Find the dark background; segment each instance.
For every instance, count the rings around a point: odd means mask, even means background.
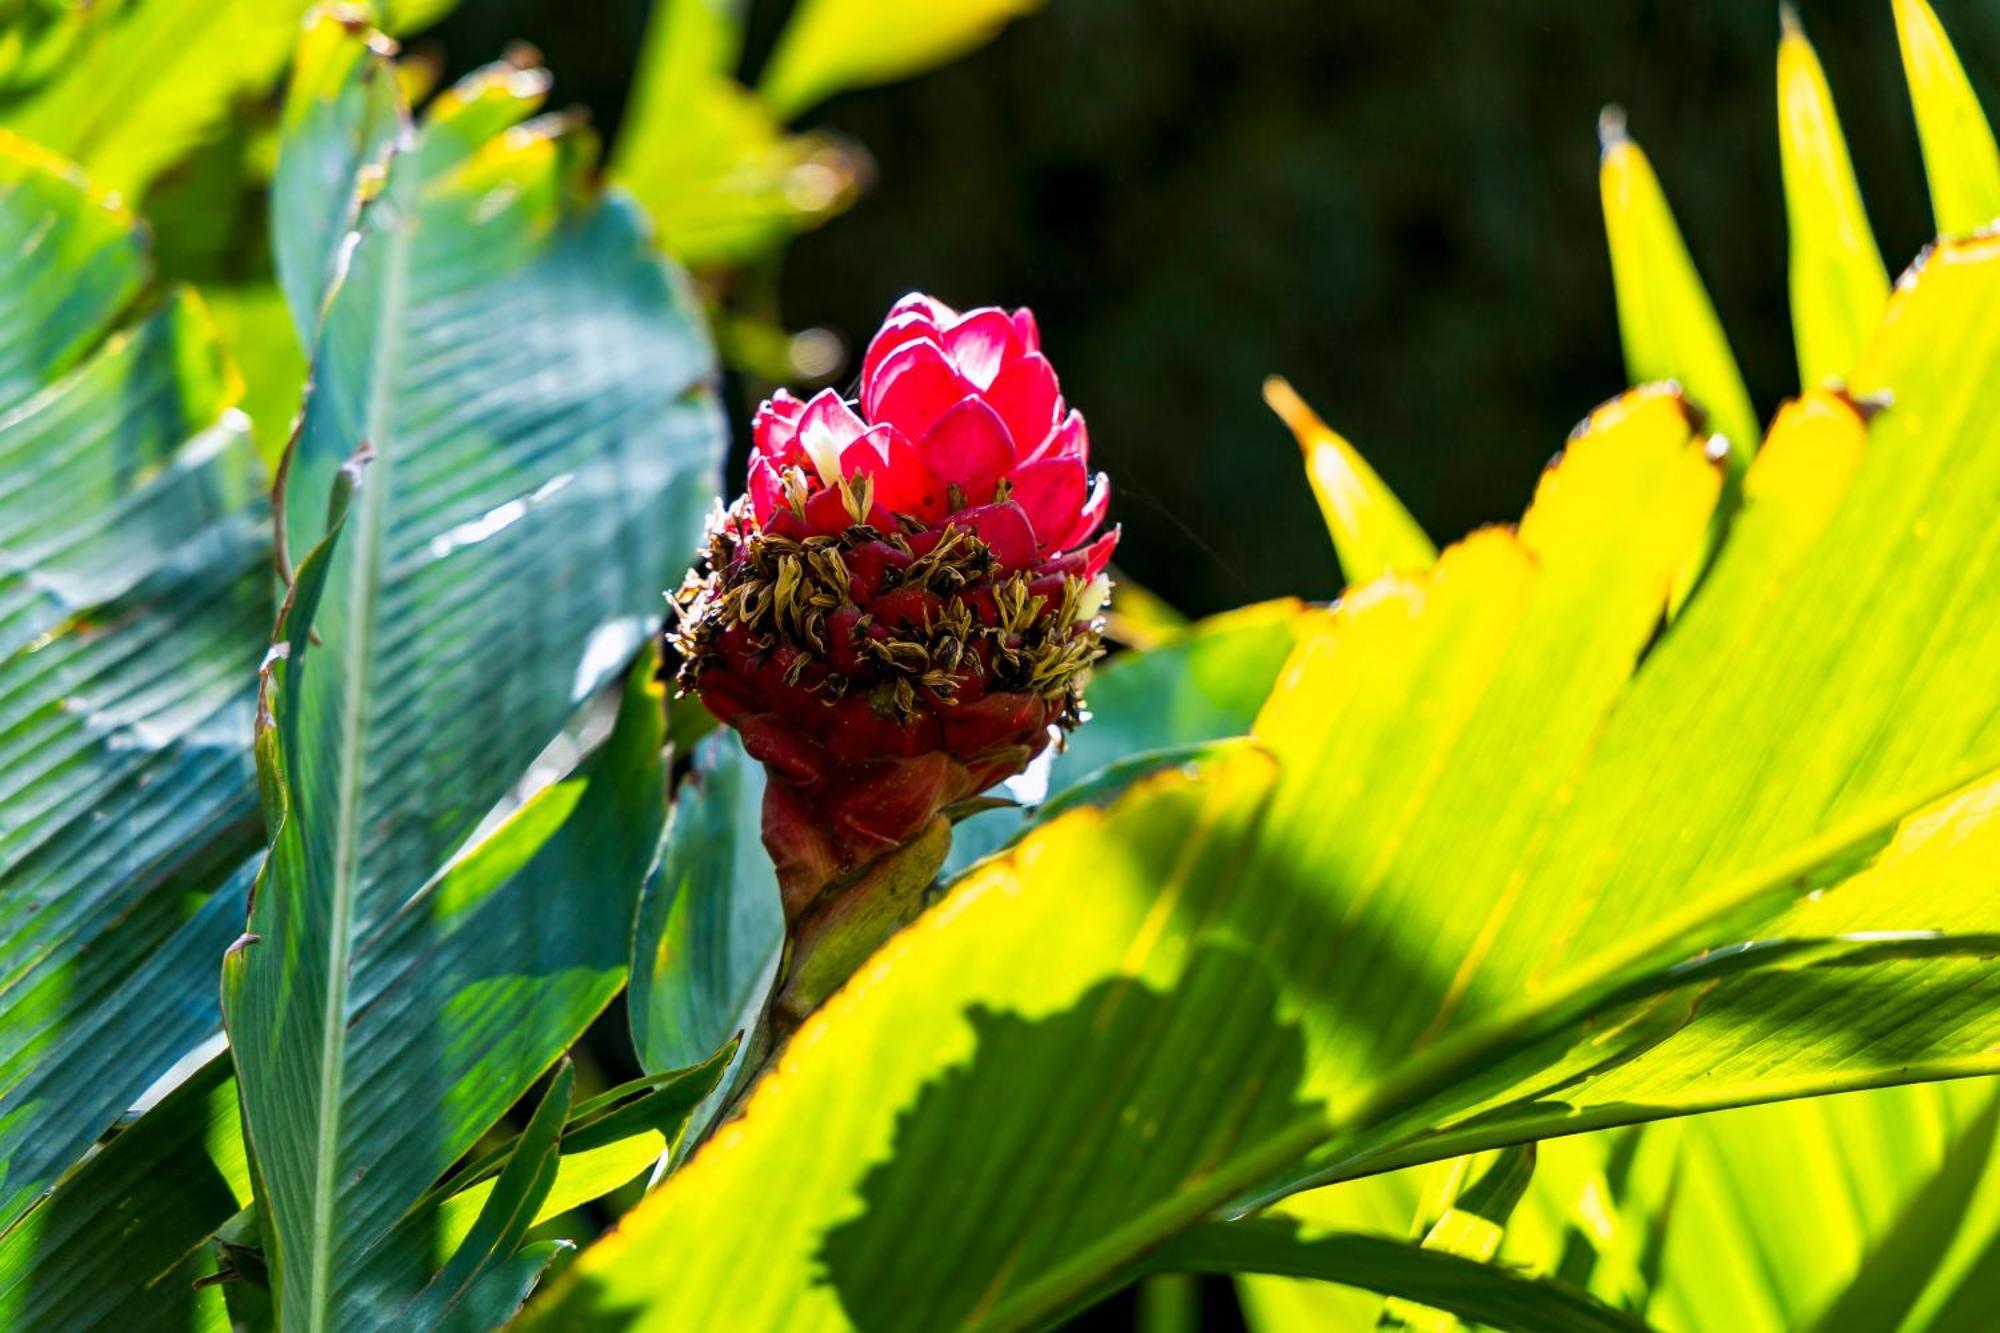
[[[791,248],[778,283],[784,321],[863,341],[896,295],[920,287],[956,304],[1031,304],[1071,402],[1087,412],[1099,461],[1113,473],[1124,568],[1190,613],[1280,594],[1332,595],[1339,577],[1291,442],[1258,398],[1262,376],[1281,372],[1371,459],[1435,538],[1515,517],[1573,422],[1624,385],[1596,191],[1596,114],[1617,101],[1657,166],[1763,412],[1796,387],[1785,294],[1785,235],[1775,136],[1776,5],[1759,0],[1538,0],[1423,6],[1391,0],[1054,0],[968,59],[914,81],[837,98],[805,119],[864,143],[878,164],[876,185],[854,210]],[[1929,236],[1929,217],[1888,0],[1804,0],[1803,17],[1827,67],[1885,258],[1898,271]],[[646,0],[470,0],[427,40],[456,75],[522,37],[541,47],[557,77],[557,102],[583,103],[608,137],[615,133],[646,15]],[[1935,0],[1981,90],[2000,89],[2000,2]],[[789,3],[755,0],[747,72],[753,74]],[[1226,1286],[1205,1285],[1209,1329],[1232,1322]],[[1130,1296],[1092,1323],[1128,1322]]]
[[[1368,456],[1436,538],[1515,516],[1568,427],[1623,383],[1595,185],[1595,116],[1616,100],[1659,170],[1763,411],[1794,387],[1774,113],[1775,6],[1756,0],[1539,0],[1424,6],[1388,0],[1055,0],[968,58],[911,82],[842,96],[807,116],[866,144],[879,166],[875,188],[850,212],[791,248],[780,283],[784,320],[862,340],[898,293],[923,287],[956,304],[1031,304],[1071,401],[1089,416],[1098,459],[1113,473],[1124,568],[1191,613],[1284,593],[1330,596],[1339,582],[1293,447],[1258,398],[1262,376],[1281,372]],[[1928,236],[1928,213],[1888,0],[1801,5],[1835,90],[1886,260],[1898,270]],[[489,0],[464,6],[434,34],[455,73],[521,36],[542,47],[557,77],[557,100],[584,103],[614,133],[646,12],[646,0]],[[1976,82],[1992,89],[2000,72],[2000,4],[1938,0]],[[782,0],[753,4],[750,73],[789,6]]]
[[[1088,414],[1099,459],[1113,474],[1127,571],[1193,613],[1282,593],[1330,595],[1338,577],[1289,440],[1259,402],[1260,378],[1279,371],[1365,452],[1435,537],[1517,515],[1540,468],[1577,418],[1623,383],[1595,189],[1595,115],[1617,100],[1660,171],[1762,410],[1793,388],[1774,116],[1775,6],[1752,0],[1511,0],[1510,4],[1422,6],[1390,0],[1056,0],[965,60],[908,83],[842,96],[807,117],[865,143],[879,166],[876,186],[853,211],[792,247],[780,283],[784,319],[863,340],[894,296],[918,286],[957,304],[1033,305],[1070,399]],[[1838,99],[1885,257],[1899,269],[1928,235],[1928,212],[1887,0],[1802,5]],[[562,100],[583,103],[614,133],[646,12],[646,0],[487,0],[463,6],[435,35],[455,72],[523,36],[545,50]],[[1940,12],[1983,89],[2000,73],[2000,4],[1939,0]],[[761,0],[753,6],[750,72],[789,5]]]

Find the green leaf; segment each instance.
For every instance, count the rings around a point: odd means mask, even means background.
[[[633,939],[628,1016],[641,1067],[654,1071],[676,1070],[706,1061],[740,1033],[755,1033],[771,995],[785,947],[785,921],[774,870],[760,840],[763,769],[745,754],[733,731],[713,734],[696,748],[691,766],[676,795],[662,861],[642,892]],[[731,1061],[716,1090],[694,1114],[688,1141],[697,1140],[733,1089],[751,1050],[747,1040]]]
[[[220,129],[236,98],[261,90],[275,80],[292,48],[307,0],[127,0],[84,7],[85,23],[77,41],[46,79],[0,113],[4,127],[82,162],[104,185],[135,197],[156,176]]]
[[[1264,384],[1264,400],[1294,434],[1305,457],[1308,478],[1335,546],[1347,582],[1358,587],[1386,574],[1422,572],[1434,565],[1437,553],[1422,529],[1352,445],[1326,425],[1283,379],[1271,376]]]
[[[1534,1145],[1438,1162],[1295,1194],[1259,1217],[1296,1223],[1302,1233],[1368,1233],[1393,1241],[1423,1244],[1483,1263],[1491,1260],[1505,1234],[1502,1230],[1540,1158]],[[1247,1274],[1237,1281],[1247,1323],[1257,1333],[1295,1333],[1325,1327],[1369,1327],[1438,1324],[1455,1328],[1455,1320],[1432,1307],[1411,1305],[1407,1296],[1387,1308],[1381,1295],[1332,1282]],[[1469,1188],[1466,1183],[1476,1170],[1482,1174]],[[1554,1194],[1544,1185],[1536,1196]],[[1391,1309],[1401,1314],[1392,1324]]]
[[[1958,237],[1974,233],[2000,217],[2000,150],[1956,52],[1928,0],[1894,0],[1893,5],[1904,68],[1915,112],[1937,229],[1941,237]]]
[[[1149,1268],[1203,1272],[1272,1274],[1347,1284],[1444,1311],[1481,1324],[1529,1333],[1642,1333],[1649,1325],[1554,1280],[1521,1276],[1507,1269],[1435,1249],[1363,1233],[1317,1232],[1275,1217],[1197,1226],[1169,1241],[1146,1262]]]
[[[214,962],[237,930],[257,837],[249,745],[256,659],[270,620],[268,508],[236,385],[198,300],[184,290],[143,299],[151,263],[135,219],[56,157],[0,133],[0,290],[0,554],[0,1011],[0,1227],[12,1222],[156,1079],[215,1030]]]
[[[1330,609],[1281,675],[1248,751],[1141,782],[1108,808],[1073,808],[970,873],[810,1020],[733,1123],[585,1254],[529,1312],[529,1327],[1013,1328],[1048,1320],[1139,1270],[1143,1255],[1182,1229],[1297,1187],[1544,1136],[1710,1108],[2000,1068],[2000,909],[1990,892],[2000,818],[2000,761],[2000,632],[1978,578],[1997,556],[1988,498],[2000,490],[1991,385],[2000,383],[2000,239],[1944,246],[1900,292],[1852,380],[1856,394],[1894,400],[1871,418],[1822,391],[1781,415],[1707,577],[1664,629],[1670,594],[1703,551],[1722,477],[1682,398],[1661,388],[1632,392],[1592,416],[1546,475],[1519,531],[1488,530],[1447,551],[1428,575],[1384,579]],[[740,1201],[783,1193],[785,1207],[745,1214]]]
[[[215,1271],[205,1240],[250,1199],[249,1171],[239,1130],[236,1097],[225,1060],[215,1058],[70,1175],[55,1192],[0,1237],[0,1322],[11,1328],[100,1327],[180,1329],[229,1328],[220,1292],[212,1287],[196,1289],[195,1281]]]
[[[634,83],[633,99],[616,148],[613,174],[657,219],[664,248],[693,267],[736,265],[767,252],[786,239],[845,210],[857,194],[865,162],[861,154],[832,134],[787,134],[779,116],[733,77],[742,44],[740,5],[733,0],[662,0],[655,5]]]
[[[297,40],[301,21],[312,7],[308,0],[96,0],[88,5],[62,6],[76,15],[53,39],[32,80],[15,85],[0,115],[0,126],[81,162],[103,185],[136,199],[156,177],[222,132],[241,101],[261,95],[277,80]],[[402,0],[382,6],[391,32],[405,32],[435,22],[456,0]],[[348,16],[368,14],[366,3],[338,6]]]
[[[1888,297],[1889,281],[1866,214],[1824,72],[1789,3],[1780,9],[1783,26],[1777,65],[1780,146],[1790,240],[1791,312],[1802,386],[1843,382],[1880,319]]]
[[[1600,120],[1600,189],[1617,302],[1619,327],[1630,384],[1671,383],[1681,386],[1728,445],[1731,473],[1740,474],[1754,452],[1760,435],[1757,417],[1716,312],[1690,256],[1649,160],[1626,132],[1623,113],[1611,107]]]
[[[634,676],[612,738],[580,775],[543,791],[361,942],[347,963],[341,1040],[306,1046],[319,1010],[273,1012],[272,988],[322,998],[333,989],[306,969],[328,965],[303,951],[326,933],[292,885],[305,881],[307,846],[298,824],[288,818],[259,888],[250,928],[260,939],[232,955],[224,973],[224,1002],[243,1086],[246,1120],[262,1171],[266,1245],[283,1310],[299,1321],[373,1317],[396,1311],[425,1279],[442,1224],[425,1212],[376,1245],[608,1004],[623,983],[628,915],[661,830],[663,797],[659,705],[646,658]],[[282,693],[274,705],[282,748],[290,705]],[[320,576],[321,549],[301,572],[301,588]],[[272,674],[276,691],[290,686],[289,661]],[[312,1071],[299,1069],[301,1048],[325,1061]],[[287,939],[302,956],[296,964],[283,955]]]
[[[316,8],[299,37],[281,120],[279,156],[270,189],[273,263],[300,345],[309,352],[317,340],[325,298],[333,285],[345,238],[352,234],[363,199],[362,179],[378,181],[407,119],[407,108],[386,58],[351,12]]]
[[[2000,1170],[1996,1170],[1993,1080],[1885,1089],[1748,1108],[1622,1131],[1556,1140],[1540,1145],[1544,1166],[1508,1227],[1498,1261],[1525,1273],[1559,1275],[1676,1333],[1720,1326],[1757,1333],[1761,1330],[1959,1327],[1940,1317],[1962,1278],[1976,1274],[1982,1254],[2000,1232]],[[1317,1218],[1347,1195],[1375,1196],[1412,1173],[1394,1173],[1302,1194],[1283,1206]],[[1292,1282],[1274,1284],[1308,1312],[1324,1301],[1323,1287]],[[1284,1324],[1262,1324],[1259,1333],[1276,1333]]]
[[[263,770],[282,823],[249,926],[261,939],[227,969],[224,996],[256,1156],[281,1319],[298,1329],[328,1328],[400,1300],[409,1266],[355,1264],[606,1005],[623,981],[631,909],[663,820],[659,702],[637,673],[614,737],[590,780],[556,787],[440,880],[433,879],[582,705],[656,633],[661,590],[677,578],[714,493],[721,442],[707,338],[679,277],[652,253],[644,222],[624,200],[581,193],[587,162],[560,120],[510,127],[532,102],[509,74],[486,69],[443,96],[378,174],[362,172],[357,235],[343,242],[316,341],[313,382],[281,492],[285,549],[304,558],[265,694],[272,723],[261,734]],[[368,33],[338,29],[352,59],[326,54],[323,68],[345,71],[330,104],[350,106],[388,75]]]
[[[468,1233],[436,1276],[406,1309],[403,1316],[408,1327],[438,1328],[451,1316],[475,1285],[512,1259],[537,1217],[556,1180],[563,1128],[570,1112],[574,1078],[571,1064],[564,1058],[511,1153],[504,1169],[496,1176]]]
[[[1108,777],[1110,790],[1123,790],[1141,759],[1140,769],[1181,762],[1207,743],[1247,735],[1308,619],[1303,603],[1278,599],[1207,618],[1154,649],[1121,653],[1095,673],[1087,689],[1090,722],[1069,735],[1061,752],[1050,755],[1040,789],[1046,798],[1060,798]],[[1034,811],[999,809],[973,815],[956,825],[944,876],[951,878],[1011,842],[1057,801],[1037,796]],[[1035,797],[1035,779],[1016,779],[1008,788]]]
[[[250,420],[259,453],[269,471],[276,472],[295,424],[305,385],[307,364],[282,293],[273,285],[261,284],[206,289],[206,296],[220,336],[245,383],[241,407]]]
[[[897,80],[948,62],[991,39],[1009,20],[1038,8],[1041,0],[963,0],[946,6],[919,0],[804,0],[793,13],[762,76],[758,91],[782,120],[788,120],[836,91]]]
[[[737,1051],[731,1042],[703,1064],[662,1075],[645,1076],[576,1105],[563,1132],[562,1152],[553,1186],[535,1217],[536,1226],[608,1193],[655,1165],[680,1141],[697,1109],[714,1093]],[[433,1193],[437,1219],[432,1227],[439,1260],[456,1250],[494,1187],[493,1175],[516,1148],[513,1140],[455,1172],[452,1179]]]

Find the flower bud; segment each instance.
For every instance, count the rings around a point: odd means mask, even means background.
[[[899,301],[867,349],[856,401],[828,389],[805,401],[781,390],[756,410],[747,492],[712,521],[706,558],[675,596],[682,685],[732,728],[768,772],[763,831],[793,922],[832,884],[914,838],[936,814],[1023,770],[1057,732],[1082,720],[1082,676],[1102,651],[1103,574],[1119,532],[1100,532],[1110,500],[1106,477],[1090,475],[1084,419],[1066,408],[1030,312],[984,308],[960,314],[924,295]]]

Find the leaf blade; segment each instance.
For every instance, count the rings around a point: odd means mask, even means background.
[[[1971,235],[2000,215],[2000,150],[1956,52],[1928,0],[1894,0],[1893,6],[1904,67],[1915,112],[1938,235],[1944,238]]]
[[[1871,230],[1823,69],[1790,5],[1780,8],[1783,27],[1777,63],[1781,159],[1790,239],[1790,294],[1801,385],[1809,387],[1846,379],[1887,304],[1889,279]]]
[[[1609,108],[1600,122],[1600,190],[1617,300],[1619,326],[1629,380],[1634,385],[1677,382],[1709,417],[1715,432],[1728,440],[1732,472],[1740,472],[1755,451],[1760,435],[1756,413],[1715,309],[1698,274],[1649,160],[1626,132],[1622,113]]]

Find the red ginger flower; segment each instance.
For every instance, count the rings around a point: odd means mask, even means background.
[[[1019,772],[1049,743],[1052,728],[1081,720],[1081,674],[1102,653],[1098,621],[1116,529],[1097,537],[1110,500],[1106,478],[1088,474],[1088,438],[1081,415],[1066,409],[1030,312],[984,308],[960,314],[924,295],[899,300],[866,351],[857,404],[828,389],[805,402],[781,390],[756,411],[748,492],[712,523],[707,563],[678,593],[682,688],[696,692],[768,770],[763,833],[795,922],[827,885],[915,837],[936,814]]]

